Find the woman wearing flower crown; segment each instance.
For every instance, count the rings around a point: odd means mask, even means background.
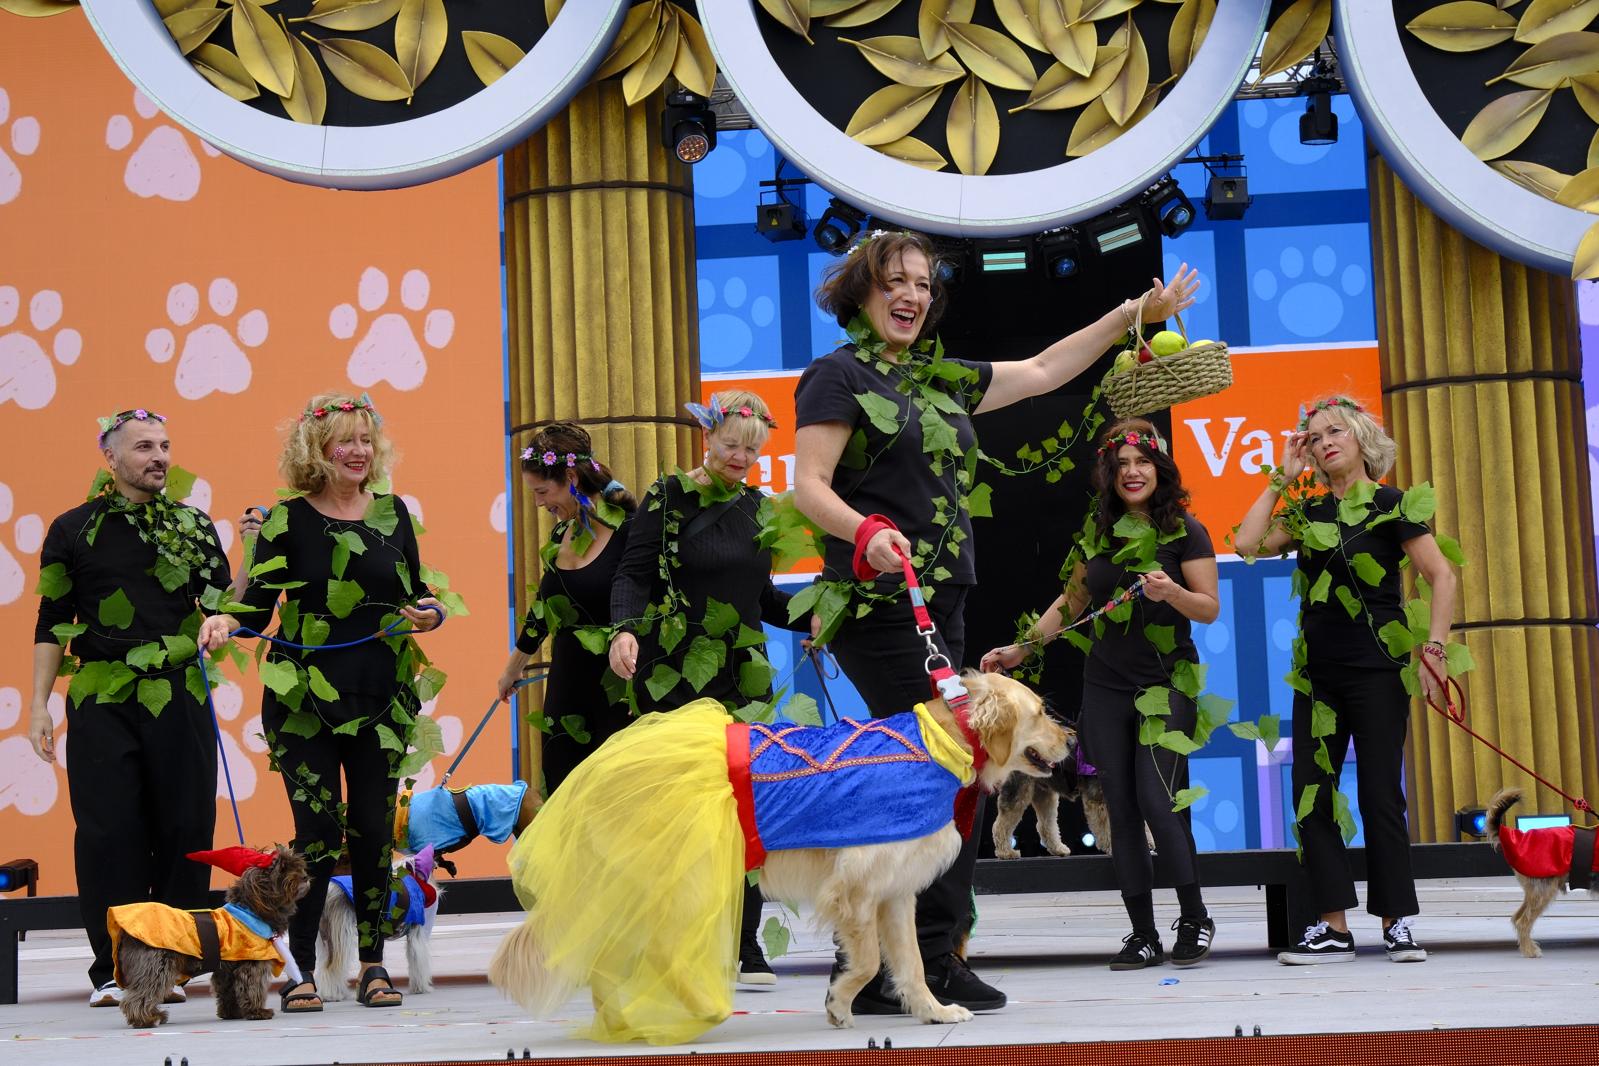
[[[1209,533],[1187,510],[1188,494],[1165,440],[1143,418],[1117,422],[1101,441],[1092,473],[1097,502],[1072,554],[1077,557],[1064,590],[1037,621],[1023,643],[994,649],[983,656],[983,670],[1014,669],[1033,648],[1050,642],[1091,604],[1118,604],[1095,620],[1078,726],[1083,756],[1098,772],[1111,825],[1113,867],[1133,929],[1110,964],[1112,970],[1139,969],[1165,961],[1152,903],[1153,867],[1143,836],[1146,824],[1175,882],[1181,915],[1170,926],[1177,934],[1170,958],[1177,966],[1194,964],[1208,955],[1215,928],[1203,902],[1188,809],[1173,812],[1173,796],[1187,786],[1187,756],[1175,747],[1141,743],[1141,728],[1149,718],[1138,704],[1141,694],[1154,691],[1166,697],[1165,729],[1189,737],[1197,722],[1197,703],[1173,684],[1176,673],[1199,663],[1190,624],[1214,622],[1219,611],[1217,566]]]
[[[1350,397],[1336,396],[1314,402],[1288,441],[1282,470],[1247,512],[1233,539],[1246,559],[1297,550],[1301,590],[1300,639],[1295,642],[1292,789],[1303,856],[1320,917],[1295,946],[1277,956],[1284,965],[1353,961],[1355,951],[1345,915],[1358,901],[1334,804],[1344,758],[1352,738],[1359,768],[1358,790],[1367,859],[1369,912],[1381,917],[1386,954],[1395,962],[1425,961],[1427,955],[1410,930],[1410,917],[1420,912],[1411,867],[1403,777],[1403,749],[1411,707],[1402,676],[1410,657],[1392,655],[1379,632],[1392,623],[1408,633],[1400,568],[1407,560],[1432,589],[1429,637],[1416,651],[1443,675],[1457,582],[1454,571],[1425,523],[1432,504],[1420,508],[1409,494],[1379,483],[1394,463],[1397,447],[1370,412]],[[1327,491],[1307,498],[1296,488],[1307,468]],[[1428,699],[1442,700],[1441,683],[1425,668],[1419,681]],[[1307,811],[1303,799],[1314,788]]]
[[[945,358],[931,334],[945,301],[940,258],[930,239],[917,233],[872,231],[826,273],[816,301],[849,332],[851,342],[809,364],[795,393],[797,423],[795,497],[800,510],[825,531],[823,578],[876,583],[850,589],[870,593],[863,616],[853,600],[830,646],[874,717],[900,713],[928,695],[927,655],[901,580],[901,555],[913,558],[922,581],[937,593],[928,600],[938,649],[955,667],[962,665],[964,649],[963,605],[976,580],[967,497],[975,487],[967,461],[976,442],[970,418],[1056,389],[1080,375],[1133,324],[1137,300],[1130,300],[1028,359],[991,363]],[[972,924],[971,894],[979,834],[972,833],[958,861],[918,899],[918,930],[931,989],[942,1001],[981,1011],[1004,1007],[1005,995],[974,976],[958,950]],[[1198,276],[1184,265],[1168,285],[1156,280],[1143,305],[1143,320],[1159,321],[1191,305]],[[898,999],[876,979],[856,998],[855,1012],[899,1013]]]
[[[514,649],[496,685],[500,698],[507,698],[534,653],[550,637],[548,680],[544,689],[543,714],[550,725],[542,741],[541,763],[546,795],[555,790],[577,763],[631,720],[625,709],[609,703],[601,684],[608,662],[605,654],[585,650],[576,633],[582,627],[608,627],[611,587],[626,545],[636,503],[629,492],[594,455],[590,434],[573,422],[553,422],[541,428],[520,455],[522,479],[534,506],[545,509],[557,522],[542,554],[542,575]]]

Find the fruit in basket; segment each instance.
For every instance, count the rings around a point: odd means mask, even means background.
[[[1197,347],[1205,345],[1210,345],[1218,343],[1211,339],[1201,339],[1193,342],[1192,346]]]
[[[1182,335],[1174,331],[1164,330],[1153,335],[1148,341],[1148,345],[1155,357],[1165,357],[1183,350],[1188,346]]]
[[[1137,353],[1137,359],[1139,363],[1147,363],[1153,361],[1156,357],[1149,347],[1147,342],[1140,344]]]
[[[1119,353],[1113,364],[1111,372],[1114,375],[1133,369],[1137,364],[1139,360],[1136,352],[1130,348]]]

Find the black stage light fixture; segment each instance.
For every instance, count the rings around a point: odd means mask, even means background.
[[[716,146],[717,121],[706,98],[683,88],[668,93],[662,116],[663,145],[684,163],[695,164],[704,159]]]
[[[979,242],[976,247],[977,262],[981,273],[1016,273],[1025,272],[1029,266],[1028,243],[1024,238],[1011,238],[1000,240]]]
[[[757,204],[756,231],[773,243],[804,238],[807,232],[807,225],[802,207],[786,202]]]
[[[1484,807],[1463,806],[1455,812],[1454,821],[1457,840],[1474,839],[1484,839],[1487,834],[1487,813]]]
[[[28,897],[35,897],[38,877],[38,863],[31,859],[17,859],[0,866],[0,894],[25,889]]]
[[[1328,77],[1310,77],[1301,82],[1300,92],[1307,97],[1305,113],[1300,117],[1300,140],[1302,144],[1316,146],[1335,144],[1338,139],[1338,118],[1331,110],[1331,93],[1338,90],[1341,86],[1337,79]]]
[[[941,285],[948,287],[958,282],[965,264],[970,245],[966,240],[940,241],[936,246],[936,256],[934,271],[936,279]]]
[[[1229,175],[1211,174],[1203,204],[1207,218],[1213,221],[1224,220],[1241,220],[1252,201],[1248,188],[1247,177],[1243,175]]]
[[[847,249],[850,242],[865,222],[866,214],[833,197],[828,208],[814,229],[813,236],[819,247],[833,255],[842,255]]]
[[[1154,218],[1159,229],[1166,237],[1177,237],[1193,223],[1195,216],[1193,205],[1172,177],[1168,175],[1160,180],[1143,195],[1141,202]]]
[[[1036,253],[1046,276],[1059,281],[1079,275],[1082,265],[1082,251],[1078,233],[1069,227],[1040,234],[1036,240]]]
[[[1102,255],[1108,254],[1137,245],[1149,236],[1143,213],[1135,208],[1122,207],[1083,223],[1081,227],[1094,251]]]

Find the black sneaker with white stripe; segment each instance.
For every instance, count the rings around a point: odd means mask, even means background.
[[[1180,917],[1170,927],[1178,933],[1170,956],[1172,963],[1177,966],[1192,965],[1204,959],[1210,953],[1211,943],[1215,930],[1215,922],[1209,918],[1198,919],[1189,917]]]
[[[1300,942],[1292,948],[1278,954],[1278,962],[1287,965],[1313,965],[1327,963],[1354,961],[1355,955],[1352,933],[1332,930],[1327,922],[1322,921],[1309,926]]]
[[[1405,917],[1395,920],[1384,932],[1384,945],[1390,960],[1396,962],[1416,962],[1427,961],[1427,951],[1417,943],[1410,928],[1410,919]]]
[[[1124,938],[1122,950],[1110,961],[1109,968],[1116,971],[1135,970],[1162,964],[1165,960],[1164,952],[1158,938],[1135,931]]]

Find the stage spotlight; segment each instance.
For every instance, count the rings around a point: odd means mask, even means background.
[[[1571,816],[1564,814],[1523,814],[1516,817],[1516,828],[1522,831],[1530,831],[1535,829],[1556,828],[1572,825]]]
[[[1027,242],[1019,237],[998,241],[985,242],[977,245],[977,258],[979,269],[984,273],[1002,273],[1023,272],[1028,269],[1029,261]]]
[[[38,863],[31,859],[19,859],[0,865],[0,893],[12,892],[26,888],[28,897],[35,896],[38,876]]]
[[[1248,188],[1247,177],[1242,175],[1230,176],[1213,174],[1210,178],[1203,206],[1209,220],[1241,220],[1252,201]]]
[[[1161,232],[1168,237],[1176,237],[1188,228],[1194,221],[1194,206],[1169,174],[1144,194],[1141,201],[1154,218]]]
[[[816,225],[813,236],[819,247],[833,255],[842,255],[865,221],[865,214],[833,197],[827,210]]]
[[[679,89],[668,94],[662,116],[662,136],[665,147],[684,163],[695,164],[704,159],[716,146],[716,117],[705,98],[687,90]]]
[[[1081,842],[1084,847],[1091,848],[1096,847],[1096,839],[1093,833],[1085,831],[1081,837]]]
[[[1305,112],[1300,119],[1300,140],[1302,144],[1315,146],[1335,144],[1338,139],[1338,120],[1331,108],[1331,93],[1339,89],[1340,85],[1336,78],[1314,77],[1302,81],[1300,91],[1308,97]]]
[[[1122,207],[1082,224],[1082,228],[1094,250],[1103,255],[1134,246],[1148,236],[1143,213],[1135,209]]]
[[[1061,280],[1076,276],[1082,268],[1082,252],[1077,233],[1069,228],[1043,233],[1037,239],[1037,254],[1046,275],[1051,278]]]
[[[1483,839],[1487,833],[1487,813],[1485,808],[1467,806],[1459,808],[1455,813],[1454,820],[1457,840],[1472,839]]]
[[[934,270],[937,280],[941,285],[948,287],[958,282],[964,266],[969,244],[963,241],[941,242],[936,247],[936,259]]]
[[[804,238],[808,229],[803,211],[798,205],[782,202],[762,204],[757,205],[756,231],[773,243]]]

